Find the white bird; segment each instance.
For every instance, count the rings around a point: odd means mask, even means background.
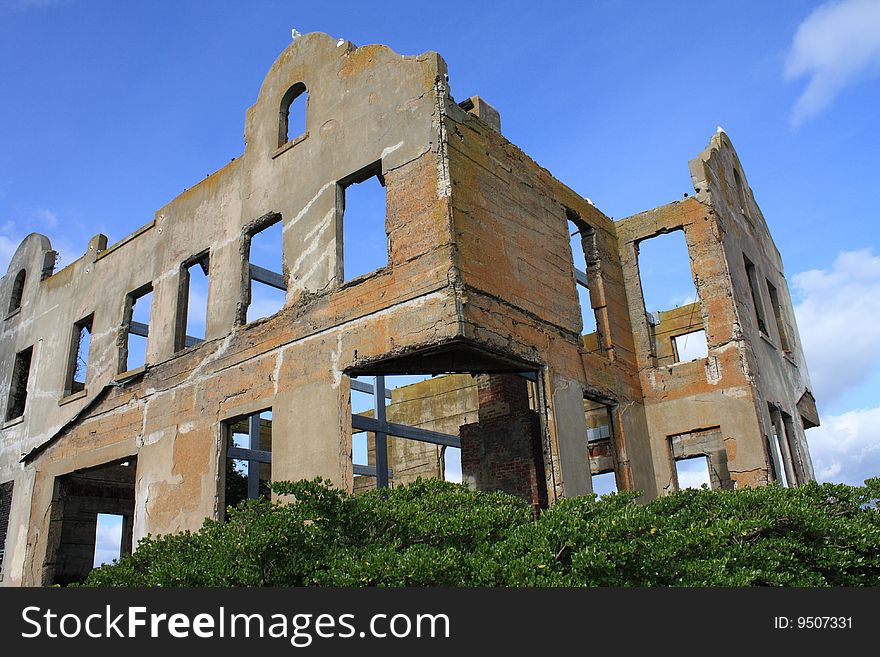
[[[337,47],[338,47],[342,46],[345,42],[345,39],[343,38],[339,38],[337,42]]]
[[[295,40],[302,35],[297,29],[293,28],[292,27],[291,34],[292,40],[296,41]]]
[[[594,206],[596,206],[595,205],[590,198],[586,197],[585,196],[585,200],[589,205]]]
[[[717,125],[716,132],[718,134],[720,134],[725,132],[725,130],[719,125],[718,127]]]

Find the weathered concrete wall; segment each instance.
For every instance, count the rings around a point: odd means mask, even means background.
[[[0,311],[6,311],[20,270],[26,271],[21,308],[5,313],[0,328],[0,406],[6,419],[16,353],[33,348],[24,414],[0,424],[0,482],[15,482],[3,585],[44,584],[58,551],[49,517],[61,478],[81,470],[136,457],[132,538],[199,527],[205,517],[223,516],[226,423],[267,410],[272,410],[272,479],[326,478],[350,490],[370,482],[352,475],[350,376],[399,373],[452,374],[394,391],[387,420],[468,437],[472,473],[515,454],[514,479],[502,485],[540,504],[592,490],[585,399],[607,406],[612,429],[602,468],[611,460],[620,488],[642,490],[648,498],[675,487],[671,437],[717,427],[732,484],[759,484],[769,479],[768,435],[773,404],[776,430],[793,417],[790,448],[800,482],[812,476],[797,402],[810,387],[779,259],[726,135],[718,137],[691,165],[698,196],[615,222],[554,178],[501,135],[499,113],[477,96],[458,106],[448,93],[445,64],[436,53],[403,58],[382,46],[355,47],[316,33],[298,38],[274,63],[245,122],[245,153],[160,209],[151,222],[113,246],[96,234],[83,257],[56,273],[49,239],[33,234],[23,241],[0,283]],[[675,227],[684,229],[700,300],[687,312],[664,313],[659,327],[650,326],[644,311],[637,262],[638,241]],[[343,187],[364,170],[381,174],[386,186],[387,266],[346,281]],[[276,221],[281,223],[286,304],[273,316],[246,323],[250,287],[249,244],[253,233]],[[522,372],[533,378],[528,406],[508,414],[527,439],[510,452],[502,424],[481,417],[474,375],[496,376]],[[193,346],[181,347],[181,284],[186,265],[205,252],[210,260],[206,340]],[[150,286],[153,291],[145,367],[123,373],[128,294]],[[397,486],[419,476],[442,476],[442,451],[437,446],[390,438],[389,459]],[[743,253],[776,289],[790,349],[782,350],[774,321],[763,337],[755,325]],[[583,336],[567,220],[581,228],[596,333]],[[77,321],[94,316],[85,389],[68,394],[68,365]],[[669,339],[674,331],[703,326],[710,354],[703,360],[671,364]],[[300,84],[308,89],[306,132],[287,141],[279,136],[285,99]],[[476,486],[493,487],[504,477],[489,474]]]

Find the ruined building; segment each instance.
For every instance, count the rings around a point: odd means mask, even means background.
[[[609,472],[619,489],[639,489],[649,498],[678,488],[678,464],[696,458],[706,464],[712,486],[796,485],[814,478],[803,430],[819,423],[780,258],[729,138],[722,132],[689,164],[695,195],[615,222],[560,182],[503,136],[499,113],[477,96],[457,103],[449,93],[445,62],[435,53],[403,58],[384,46],[357,47],[317,33],[299,37],[275,61],[245,119],[245,153],[157,211],[153,220],[115,244],[96,234],[84,255],[56,273],[50,240],[35,233],[23,240],[0,283],[0,516],[3,585],[37,585],[81,580],[93,565],[97,514],[122,516],[122,552],[143,536],[198,528],[205,517],[222,517],[228,500],[265,494],[265,479],[326,478],[349,490],[404,483],[417,476],[443,476],[445,460],[459,448],[463,481],[477,489],[510,491],[538,506],[592,491],[592,478]],[[648,240],[676,230],[686,242],[697,300],[662,313],[645,310],[638,252]],[[346,256],[369,245],[346,243],[346,196],[363,183],[382,185],[386,203],[378,269],[353,277]],[[283,260],[273,269],[254,263],[252,244],[274,229],[283,243]],[[208,279],[204,335],[188,334],[194,276]],[[260,319],[249,305],[260,285],[284,294],[280,310]],[[352,459],[353,434],[369,432],[369,457]],[[387,391],[386,375],[437,375]],[[351,406],[356,394],[374,394],[376,411]],[[682,337],[705,343],[705,354],[684,354]],[[289,122],[294,106],[307,109],[303,128]],[[135,340],[146,341],[143,364],[132,361]],[[589,289],[582,309],[577,289]]]

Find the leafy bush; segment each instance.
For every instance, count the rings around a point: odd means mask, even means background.
[[[320,480],[272,483],[274,492],[290,496],[290,503],[249,500],[230,510],[228,522],[206,521],[200,531],[145,538],[134,554],[90,573],[86,586],[754,586],[880,586],[880,479],[870,479],[861,487],[816,483],[788,490],[775,485],[734,491],[687,490],[638,505],[635,492],[565,499],[535,520],[528,503],[505,494],[474,492],[461,485],[425,479],[405,487],[350,495]]]

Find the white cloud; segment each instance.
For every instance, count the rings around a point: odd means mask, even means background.
[[[807,435],[817,480],[860,485],[868,478],[880,476],[880,407],[850,411],[839,415],[822,416],[822,426],[808,430]]]
[[[876,320],[880,312],[880,258],[867,249],[840,253],[829,270],[812,270],[795,275],[792,280],[794,297],[799,300],[794,309],[816,399],[821,406],[827,406],[847,392],[865,382],[880,362],[880,323]]]
[[[799,25],[786,60],[785,75],[788,80],[809,76],[806,88],[796,102],[791,121],[795,127],[827,107],[845,87],[880,73],[880,0],[843,0],[839,2],[825,3],[816,9]]]

